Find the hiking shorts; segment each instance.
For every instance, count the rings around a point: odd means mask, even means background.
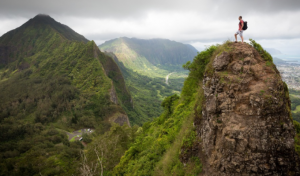
[[[241,38],[243,35],[243,30],[240,31],[239,29],[235,34],[238,35],[240,35]]]

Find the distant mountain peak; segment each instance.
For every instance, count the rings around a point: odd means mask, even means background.
[[[70,40],[75,40],[79,41],[88,42],[88,40],[83,36],[79,34],[69,27],[57,21],[47,14],[39,14],[32,18],[23,25],[20,27],[16,29],[19,30],[24,30],[25,28],[34,26],[35,29],[38,29],[43,26],[47,28],[50,27],[54,29],[55,31],[59,33],[67,39]]]
[[[30,19],[32,20],[51,20],[55,21],[50,15],[46,14],[39,14],[34,17]]]
[[[272,55],[281,54],[282,54],[280,50],[273,48],[266,48],[264,49]]]
[[[51,17],[47,14],[39,14],[37,15],[35,16],[37,17]]]
[[[50,16],[46,14],[39,14],[29,20],[28,22],[31,23],[29,22],[34,22],[34,24],[39,23],[43,23],[53,25],[60,24],[62,24],[58,22]]]
[[[39,14],[29,20],[21,26],[4,34],[4,35],[0,37],[0,64],[6,64],[13,61],[15,59],[7,55],[12,50],[16,52],[20,50],[29,50],[33,48],[37,44],[36,41],[42,41],[38,44],[42,45],[52,36],[55,34],[58,34],[62,40],[77,41],[86,43],[89,41],[85,37],[79,34],[67,26],[58,22],[46,14]],[[28,53],[26,54],[30,55],[32,54]]]

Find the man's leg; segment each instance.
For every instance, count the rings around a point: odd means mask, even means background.
[[[237,34],[233,35],[235,36],[235,40],[237,43]]]
[[[244,39],[243,36],[243,31],[242,30],[238,32],[241,32],[239,34],[241,38],[243,44]]]

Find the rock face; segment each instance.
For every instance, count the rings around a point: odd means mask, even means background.
[[[122,125],[127,124],[129,127],[130,125],[130,124],[128,116],[125,114],[121,113],[117,112],[119,113],[116,113],[112,116],[111,116],[109,120],[112,124],[112,122],[115,123],[116,123],[122,126]]]
[[[266,62],[253,47],[247,44],[236,43],[230,43],[231,50],[220,54],[216,56],[212,64],[214,70],[212,74],[206,73],[203,82],[203,87],[205,96],[205,100],[202,111],[202,118],[199,123],[197,128],[198,134],[201,138],[201,144],[202,148],[201,160],[203,163],[203,175],[215,176],[254,175],[299,175],[299,156],[295,153],[294,144],[295,131],[293,125],[290,113],[290,102],[286,84],[281,79],[280,74],[272,62]]]
[[[113,104],[118,104],[118,100],[117,95],[115,89],[113,85],[113,84],[112,82],[112,87],[110,91],[110,98],[111,102],[115,103]]]

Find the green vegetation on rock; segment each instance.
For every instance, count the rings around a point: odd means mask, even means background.
[[[294,121],[294,126],[296,131],[295,142],[295,149],[299,156],[300,156],[300,123],[296,121]]]
[[[273,62],[273,59],[271,55],[264,49],[263,49],[261,45],[256,42],[256,41],[252,39],[248,39],[250,40],[250,44],[258,51],[261,56],[265,61],[269,61]]]
[[[292,115],[294,120],[300,123],[300,98],[299,94],[300,96],[300,91],[295,90],[291,89],[289,91],[290,95],[291,105],[291,109]]]

